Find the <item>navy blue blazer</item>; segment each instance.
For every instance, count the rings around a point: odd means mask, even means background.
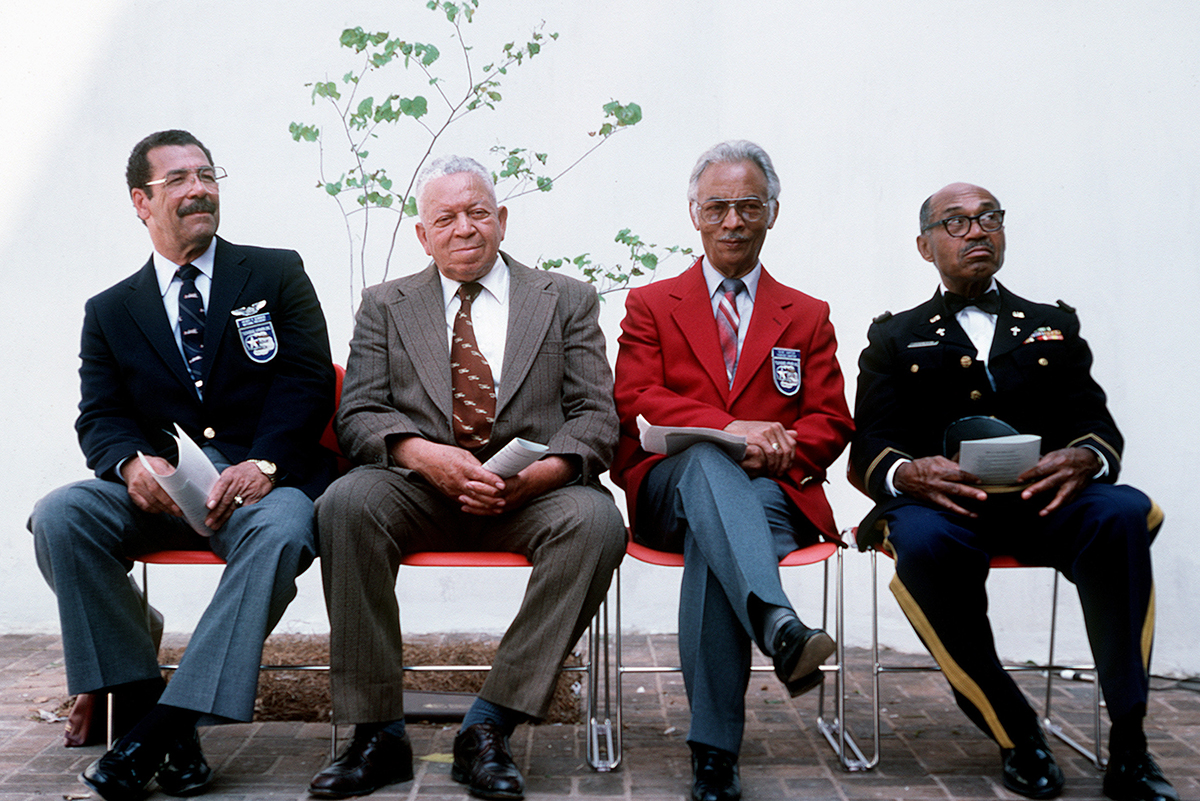
[[[275,462],[282,474],[281,484],[295,486],[315,499],[334,477],[332,454],[317,442],[334,409],[335,382],[325,320],[312,285],[295,251],[234,245],[218,237],[206,320],[203,401],[199,396],[174,338],[172,321],[167,319],[151,259],[141,270],[87,301],[81,348],[81,398],[76,428],[88,465],[100,479],[119,480],[116,465],[140,451],[173,459],[175,422],[200,445],[212,444],[233,464],[251,457]],[[258,314],[268,314],[270,327],[259,325],[257,339],[245,344],[232,311],[261,304]]]
[[[869,344],[860,357],[855,412],[856,433],[850,449],[851,471],[874,501],[885,504],[891,501],[884,484],[889,467],[899,459],[942,455],[943,433],[952,421],[971,415],[997,416],[1023,433],[1041,435],[1043,453],[1070,446],[1090,445],[1104,455],[1109,465],[1104,481],[1113,482],[1119,473],[1123,439],[1107,408],[1105,394],[1091,375],[1092,354],[1080,334],[1076,311],[1060,301],[1057,306],[1029,302],[1000,286],[1001,306],[987,365],[996,384],[993,388],[968,336],[946,308],[940,293],[916,308],[895,315],[883,314],[868,329]],[[872,522],[882,510],[877,507],[867,519]]]

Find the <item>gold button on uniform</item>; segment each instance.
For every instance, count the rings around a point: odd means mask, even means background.
[[[982,397],[982,393],[978,390],[972,390],[969,396],[972,401],[979,401]]]
[[[917,373],[919,370],[919,368],[917,364],[912,364],[909,370],[913,373]]]
[[[203,434],[206,439],[213,439],[217,436],[215,431],[212,427],[208,427],[204,429]]]
[[[1043,357],[1038,359],[1038,364],[1041,366],[1048,366],[1049,363],[1047,358]]]
[[[965,355],[960,358],[960,363],[963,368],[968,368],[972,365],[972,361],[971,356]]]

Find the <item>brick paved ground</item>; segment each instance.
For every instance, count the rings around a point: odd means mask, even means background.
[[[1018,799],[999,786],[997,750],[961,715],[940,675],[906,674],[884,677],[883,762],[867,773],[844,773],[814,725],[816,695],[790,701],[770,674],[756,674],[749,693],[747,736],[740,761],[746,801],[778,799]],[[690,773],[686,743],[687,707],[681,681],[675,673],[628,676],[625,681],[624,765],[616,772],[598,775],[585,766],[583,726],[521,726],[514,741],[515,754],[528,780],[528,799],[574,798],[680,801],[687,798]],[[102,748],[66,749],[61,746],[61,724],[35,721],[37,709],[50,709],[65,692],[60,643],[56,636],[0,635],[0,801],[87,798],[77,775]],[[203,729],[202,740],[210,762],[219,773],[207,799],[268,801],[309,798],[304,790],[311,776],[326,764],[329,727],[319,723],[254,723]],[[1156,756],[1185,799],[1200,800],[1200,694],[1156,680],[1148,732]],[[380,801],[466,799],[465,791],[450,780],[448,761],[454,729],[429,724],[409,726],[419,756],[416,779],[373,795]],[[1082,758],[1059,743],[1054,748],[1068,778],[1066,799],[1100,799],[1100,775]],[[849,654],[852,696],[847,716],[852,728],[867,736],[870,720],[864,692],[869,674],[869,654],[856,649]],[[1088,728],[1086,683],[1059,682],[1055,702],[1075,730]],[[626,637],[628,660],[676,660],[673,636]],[[1036,694],[1037,678],[1021,679]],[[915,663],[919,657],[895,656],[896,661]]]

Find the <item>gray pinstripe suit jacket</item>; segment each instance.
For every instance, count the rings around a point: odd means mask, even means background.
[[[477,454],[482,461],[516,436],[549,445],[549,452],[577,461],[582,484],[598,486],[598,477],[610,464],[619,430],[612,395],[612,376],[598,319],[598,296],[592,287],[557,273],[530,269],[501,252],[511,274],[506,346],[492,441]],[[450,366],[442,290],[435,265],[424,271],[365,289],[356,323],[337,422],[339,441],[344,453],[355,464],[388,465],[388,438],[413,434],[443,444],[454,445]]]

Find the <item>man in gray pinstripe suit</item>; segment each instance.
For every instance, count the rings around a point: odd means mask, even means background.
[[[367,289],[356,322],[337,422],[340,445],[357,467],[330,487],[318,504],[322,575],[330,617],[334,722],[357,724],[348,751],[313,779],[309,792],[326,798],[359,795],[412,777],[412,752],[403,724],[401,639],[394,586],[402,554],[422,550],[501,550],[524,554],[534,565],[521,609],[501,642],[496,660],[454,743],[453,778],[483,798],[522,798],[525,784],[509,753],[508,738],[517,723],[546,715],[561,662],[597,610],[625,548],[622,516],[597,479],[609,464],[618,434],[611,375],[598,322],[598,298],[593,288],[562,275],[529,269],[499,251],[508,211],[497,204],[489,172],[471,159],[447,157],[432,162],[419,176],[415,191],[420,218],[415,231],[434,263],[424,271]],[[481,464],[515,437],[549,445],[546,456],[505,480]],[[468,375],[474,382],[464,388],[452,372]]]

